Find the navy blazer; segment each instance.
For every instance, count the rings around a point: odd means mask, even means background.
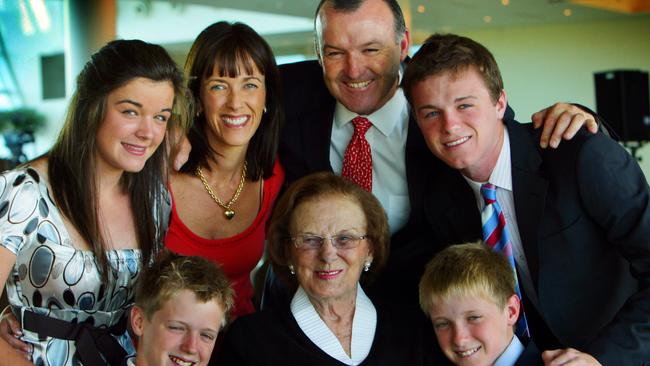
[[[556,150],[542,150],[538,147],[539,133],[530,126],[506,122],[510,138],[514,204],[522,242],[539,301],[534,305],[524,294],[527,315],[537,313],[545,324],[530,324],[533,338],[542,350],[557,346],[549,341],[555,337],[564,347],[573,347],[595,356],[601,363],[609,365],[645,365],[650,359],[650,197],[648,184],[636,161],[619,145],[604,135],[581,132],[571,141],[564,141]],[[445,245],[481,239],[481,220],[473,192],[459,172],[448,167],[441,167],[431,182],[425,205],[427,219],[434,234]]]
[[[324,82],[322,68],[316,60],[280,65],[283,87],[283,96],[285,103],[285,120],[280,137],[279,155],[285,169],[287,185],[301,177],[317,171],[331,171],[330,159],[330,139],[336,102],[329,92]],[[417,296],[417,285],[425,264],[437,246],[430,243],[424,244],[416,239],[422,233],[428,231],[421,228],[424,223],[421,198],[425,189],[423,185],[425,173],[435,159],[428,149],[415,120],[410,117],[405,152],[405,161],[411,211],[410,217],[405,227],[392,236],[389,262],[376,283],[382,285],[368,287],[368,295],[373,299],[379,297],[416,307],[418,303]]]

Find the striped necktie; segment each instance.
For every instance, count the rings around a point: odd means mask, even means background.
[[[508,260],[513,270],[515,281],[515,288],[518,296],[521,300],[522,298],[516,270],[515,262],[513,254],[512,245],[506,225],[505,217],[499,204],[496,199],[496,186],[487,182],[481,186],[480,191],[485,203],[485,206],[481,213],[483,238],[485,243],[495,251],[501,252]],[[517,335],[526,339],[530,339],[530,334],[522,302],[521,313],[516,326],[516,331]]]

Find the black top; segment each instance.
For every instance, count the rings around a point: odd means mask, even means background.
[[[289,309],[279,310],[268,310],[242,317],[236,320],[226,334],[218,365],[222,366],[237,365],[290,365],[335,366],[344,365],[324,352],[303,333]],[[431,329],[430,323],[420,314],[412,314],[423,320],[415,323],[412,317],[375,305],[377,310],[377,325],[374,339],[368,357],[359,365],[407,365],[412,366],[442,364],[433,360],[433,350],[437,343]],[[422,324],[413,328],[412,324]]]

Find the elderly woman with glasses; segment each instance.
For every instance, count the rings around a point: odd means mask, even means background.
[[[404,315],[373,303],[365,294],[360,283],[364,283],[385,264],[389,249],[389,235],[386,217],[381,205],[372,194],[331,173],[317,173],[298,180],[286,191],[277,204],[269,226],[268,249],[274,269],[282,279],[295,289],[295,295],[285,309],[267,310],[241,318],[234,322],[226,337],[220,365],[428,365],[428,353],[423,351],[423,339],[420,331],[409,326]]]

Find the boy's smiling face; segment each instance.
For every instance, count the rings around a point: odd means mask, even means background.
[[[508,346],[513,336],[513,327],[517,320],[519,313],[519,300],[517,295],[512,295],[508,300],[505,307],[501,308],[493,301],[484,296],[460,295],[452,295],[447,298],[435,301],[429,312],[440,347],[447,357],[456,365],[492,365]]]
[[[199,301],[194,293],[189,290],[182,290],[169,300],[165,302],[162,308],[154,313],[149,321],[140,308],[134,306],[131,313],[133,330],[139,338],[138,354],[136,360],[136,365],[141,366],[168,365],[175,366],[202,366],[208,363],[221,325],[224,317],[223,309],[216,299],[206,302]]]

